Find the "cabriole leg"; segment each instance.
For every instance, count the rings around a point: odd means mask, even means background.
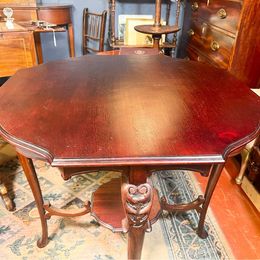
[[[211,170],[208,182],[205,193],[204,199],[205,199],[203,204],[202,205],[202,209],[201,209],[197,233],[200,238],[206,238],[208,235],[206,231],[205,230],[204,224],[207,211],[211,198],[219,178],[222,171],[224,167],[224,164],[216,164],[218,165],[213,165]]]
[[[21,154],[18,153],[18,157],[22,166],[27,179],[33,194],[38,210],[40,217],[42,230],[42,234],[41,238],[37,242],[37,246],[41,248],[46,246],[48,242],[48,232],[47,221],[45,217],[45,211],[43,205],[44,205],[43,200],[42,194],[37,176],[32,160],[32,159],[26,157]]]

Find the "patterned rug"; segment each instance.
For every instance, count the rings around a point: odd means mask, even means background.
[[[36,243],[40,233],[40,223],[34,201],[28,184],[20,166],[16,160],[12,160],[0,168],[1,180],[7,184],[8,189],[13,191],[12,195],[17,209],[13,212],[8,212],[0,202],[0,259],[12,260],[17,259],[78,259],[104,260],[121,259],[127,259],[127,235],[119,233],[113,233],[109,230],[101,226],[89,215],[73,218],[52,217],[48,222],[50,241],[46,247],[41,249],[37,248]],[[198,222],[198,215],[194,210],[186,213],[170,214],[165,212],[153,227],[153,231],[146,234],[143,250],[142,259],[229,259],[233,258],[229,248],[211,212],[209,212],[206,222],[206,228],[209,234],[208,238],[204,240],[199,238],[196,234],[195,229]],[[37,160],[35,165],[45,199],[50,201],[54,206],[66,208],[73,208],[82,206],[84,201],[89,200],[92,192],[100,186],[113,178],[118,178],[120,173],[102,171],[76,176],[66,182],[61,178],[59,170]],[[195,199],[200,193],[192,173],[183,171],[166,171],[155,173],[152,177],[152,181],[159,191],[160,195],[169,194],[168,201],[182,203]]]

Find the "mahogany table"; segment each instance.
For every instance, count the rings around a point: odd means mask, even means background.
[[[37,67],[19,71],[0,88],[0,133],[9,142],[15,146],[38,207],[43,234],[38,242],[38,247],[44,247],[48,243],[47,221],[52,215],[65,216],[77,216],[90,213],[103,225],[117,232],[128,232],[128,259],[140,259],[145,231],[151,231],[151,226],[158,218],[162,210],[179,211],[194,209],[199,213],[198,235],[204,239],[207,235],[203,225],[210,200],[227,158],[239,151],[250,141],[259,136],[260,100],[249,88],[224,71],[198,63],[184,60],[176,60],[160,55],[147,56],[87,56],[80,58],[48,63]],[[70,211],[56,208],[44,202],[32,159],[40,159],[48,162],[53,166],[64,168],[63,178],[67,179],[76,174],[84,166],[90,171],[103,169],[121,171],[122,175],[121,181],[116,179],[100,187],[94,194],[92,201],[87,203],[82,209]],[[147,177],[153,172],[165,169],[184,169],[197,171],[209,178],[205,194],[187,204],[173,205],[168,202],[167,197],[160,198]]]

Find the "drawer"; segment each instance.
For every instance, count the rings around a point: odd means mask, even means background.
[[[204,63],[209,63],[209,61],[203,54],[199,53],[200,52],[196,50],[191,47],[192,46],[187,45],[186,52],[187,50],[187,57],[186,55],[185,59],[192,60]]]
[[[71,16],[70,11],[71,11],[69,7],[67,9],[67,7],[65,8],[49,8],[43,9],[45,8],[39,8],[37,14],[38,12],[38,19],[41,20],[46,21],[53,24],[62,25],[71,23]]]
[[[236,0],[210,0],[208,1],[191,1],[190,8],[192,13],[191,17],[195,18],[199,17],[203,19],[207,22],[213,25],[233,33],[235,34],[238,28],[239,20],[242,8],[242,1]]]
[[[224,67],[220,64],[219,64],[214,60],[202,53],[200,51],[189,44],[186,44],[186,52],[184,58],[184,59],[196,61],[204,63],[218,68],[222,68],[226,69],[226,67]]]
[[[221,68],[227,68],[229,64],[230,57],[232,53],[233,48],[235,41],[235,39],[229,35],[225,34],[222,32],[215,29],[211,26],[201,20],[192,21],[190,29],[186,32],[188,36],[188,40],[189,44],[197,49],[206,56],[214,63],[218,63]]]

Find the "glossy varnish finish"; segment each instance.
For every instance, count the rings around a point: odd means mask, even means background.
[[[138,57],[134,55],[119,56],[90,56],[46,64],[27,70],[20,71],[1,87],[0,96],[0,133],[15,146],[35,199],[41,222],[42,234],[37,246],[44,247],[48,242],[47,219],[54,215],[66,217],[78,216],[91,212],[101,224],[114,230],[128,232],[128,259],[140,259],[145,232],[151,231],[151,226],[163,210],[174,212],[194,209],[199,213],[198,236],[202,238],[208,237],[204,225],[207,209],[227,157],[245,145],[259,134],[260,102],[256,95],[245,86],[225,71],[194,62],[182,60],[176,60],[158,55]],[[82,209],[70,211],[58,209],[43,201],[40,185],[31,158],[38,158],[48,161],[54,166],[65,166],[63,176],[66,180],[75,174],[73,168],[86,166],[88,170],[111,169],[122,172],[121,193],[117,182],[107,184],[95,192],[92,205],[88,201]],[[204,176],[209,176],[208,184],[204,195],[189,203],[178,205],[169,204],[165,198],[159,199],[156,191],[147,177],[154,171],[174,168],[197,170]]]
[[[253,139],[259,129],[260,103],[255,94],[234,78],[224,71],[215,69],[202,64],[180,60],[174,61],[170,58],[159,56],[145,56],[141,59],[137,56],[99,56],[95,57],[86,57],[46,64],[35,68],[19,72],[1,87],[0,103],[1,132],[6,139],[17,146],[22,153],[31,157],[45,159],[55,166],[62,165],[97,165],[144,164],[148,163],[161,164],[204,161],[221,162],[231,150]]]

